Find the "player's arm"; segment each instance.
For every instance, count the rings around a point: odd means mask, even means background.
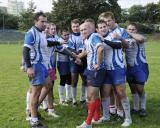
[[[105,40],[103,42],[108,45],[114,49],[121,49],[122,47],[122,43],[120,42],[114,42],[107,40],[103,39]]]
[[[25,36],[24,44],[23,51],[23,55],[24,61],[26,64],[27,72],[28,76],[30,79],[34,77],[35,74],[33,68],[32,67],[30,55],[30,51],[34,43],[34,38],[32,33],[30,32],[28,32]]]
[[[139,43],[143,43],[147,40],[146,39],[143,35],[136,33],[132,33],[128,32],[129,35],[133,38]]]
[[[98,70],[102,62],[103,56],[103,52],[104,46],[103,46],[101,38],[100,38],[97,36],[95,36],[92,41],[93,43],[92,44],[95,48],[96,46],[97,52],[97,64],[96,64],[93,66],[95,70]]]
[[[102,56],[104,47],[101,45],[100,45],[97,50],[97,61],[98,59],[97,63],[98,69],[99,67],[102,62],[103,54]]]
[[[60,45],[62,44],[58,41],[47,40],[47,46],[49,47],[53,47],[59,45]]]
[[[115,33],[112,36],[114,39],[117,39],[120,40],[121,42],[120,41],[118,45],[119,45],[119,48],[121,43],[121,48],[129,48],[129,44],[128,41],[125,38],[128,37],[126,35],[128,35],[126,32],[124,32],[125,34],[124,34],[123,36],[120,36],[119,34]],[[124,35],[125,35],[125,36]],[[119,49],[120,49],[120,48]]]

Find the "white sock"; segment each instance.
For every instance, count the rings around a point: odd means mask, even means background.
[[[141,97],[140,95],[140,101],[141,109],[147,110],[146,109],[146,102],[147,94],[145,93],[143,93]]]
[[[30,110],[29,109],[30,104],[29,106],[30,103],[30,97],[31,93],[28,91],[27,90],[26,101],[26,110]]]
[[[138,111],[139,109],[139,96],[136,92],[135,94],[132,94],[133,102],[133,109]]]
[[[66,99],[70,99],[71,97],[71,85],[65,84],[66,94]]]
[[[112,114],[116,114],[116,109],[115,105],[110,105],[109,108],[110,113]]]
[[[83,85],[81,85],[80,97],[80,101],[82,101],[86,100],[85,93],[85,86]]]
[[[130,104],[128,98],[125,98],[121,100],[122,105],[124,110],[125,116],[125,118],[131,120],[130,108]]]
[[[31,121],[33,122],[37,122],[38,121],[38,117],[31,117]]]
[[[53,112],[55,110],[53,109],[48,109],[48,113]]]
[[[64,86],[59,85],[59,95],[60,101],[65,101],[64,92]]]
[[[73,102],[72,100],[73,103],[76,102],[76,98],[77,88],[75,87],[71,87],[72,98]]]
[[[103,117],[105,117],[105,119],[109,120],[110,118],[109,114],[109,110],[110,98],[109,97],[107,98],[103,98],[101,102],[102,104],[103,113]]]
[[[43,109],[47,109],[48,107],[48,101],[47,96],[46,96],[42,103],[43,107]]]
[[[125,117],[124,116],[123,110],[121,110],[117,109],[117,115],[121,117]]]

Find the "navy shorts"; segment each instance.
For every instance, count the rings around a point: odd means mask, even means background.
[[[60,75],[65,75],[70,74],[70,62],[62,62],[58,61],[57,63],[57,67]]]
[[[127,67],[127,82],[133,84],[131,83],[136,84],[144,85],[147,80],[149,75],[148,64],[142,64],[142,65],[131,67]]]
[[[72,61],[70,61],[70,72],[73,73],[83,73],[86,67],[83,65],[79,65]]]
[[[30,85],[43,85],[44,84],[46,79],[48,76],[48,71],[44,65],[40,63],[36,63],[38,64],[33,64],[32,67],[35,73],[35,74],[34,78],[30,79],[29,82],[30,80]]]
[[[124,68],[122,69],[108,70],[106,70],[105,79],[104,84],[107,84],[115,86],[118,85],[124,85],[126,81],[126,80],[125,76],[126,78],[126,73]]]
[[[88,85],[91,86],[95,87],[99,87],[103,86],[104,82],[105,74],[106,73],[105,69],[94,70],[90,70],[86,69],[84,72],[85,77],[86,75]]]

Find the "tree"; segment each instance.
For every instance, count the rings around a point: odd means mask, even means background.
[[[1,10],[0,11],[0,16],[1,14],[0,21],[0,28],[7,29],[5,28],[10,29],[18,29],[18,25],[19,17],[17,16],[13,16],[15,15],[8,14],[5,12]]]
[[[129,18],[128,16],[129,21],[136,22],[145,22],[146,16],[146,11],[145,7],[144,7],[140,5],[136,5],[132,6],[129,10]]]
[[[160,1],[159,4],[153,4],[155,3],[148,4],[145,6],[146,10],[146,22],[151,23],[155,23],[160,22]]]
[[[20,30],[28,30],[33,24],[33,15],[35,11],[36,7],[34,4],[35,3],[31,1],[33,0],[29,1],[29,8],[25,11],[21,13],[20,18],[19,25],[18,25]]]
[[[70,25],[70,21],[75,18],[80,18],[78,19],[83,20],[87,18],[92,18],[96,20],[99,14],[105,11],[111,11],[115,13],[116,18],[119,18],[120,14],[120,10],[121,10],[117,2],[117,0],[107,0],[109,1],[103,0],[68,0],[53,0],[52,21],[56,23],[59,27],[69,26]]]

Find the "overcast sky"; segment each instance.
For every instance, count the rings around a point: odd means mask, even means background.
[[[137,5],[141,4],[142,5],[147,5],[145,4],[154,2],[156,3],[160,0],[119,0],[118,2],[121,7],[124,8],[130,8],[131,6],[136,4]],[[48,12],[52,10],[52,0],[32,0],[35,4],[37,7],[36,11],[43,10],[41,11]],[[2,5],[6,6],[7,4],[7,0],[0,0],[0,6],[4,6]],[[26,9],[28,5],[28,1],[30,0],[16,0],[19,1],[24,1],[25,5],[25,7]]]

